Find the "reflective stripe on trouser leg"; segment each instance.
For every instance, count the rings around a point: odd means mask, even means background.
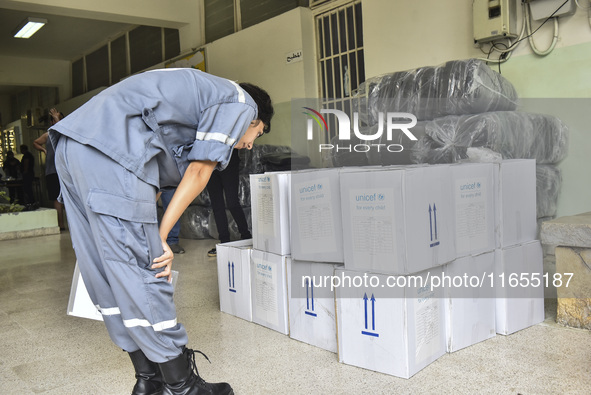
[[[150,360],[160,363],[177,357],[181,352],[181,347],[187,344],[187,337],[183,325],[176,323],[176,311],[173,301],[173,287],[163,278],[155,278],[156,271],[150,269],[152,260],[163,254],[155,214],[155,188],[144,182],[99,151],[62,137],[57,149],[67,158],[62,161],[69,179],[64,185],[68,189],[68,195],[75,195],[73,199],[64,196],[67,204],[80,206],[80,214],[86,218],[86,222],[80,221],[79,227],[89,228],[77,234],[71,233],[85,284],[90,284],[96,297],[93,302],[100,305],[103,311],[115,312],[117,307],[121,314],[103,315],[111,338],[120,347],[131,338]],[[121,333],[121,327],[126,332],[124,337]],[[101,274],[101,278],[96,278],[97,272]],[[116,302],[111,304],[110,298]]]

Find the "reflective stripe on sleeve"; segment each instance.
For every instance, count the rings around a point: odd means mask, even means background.
[[[229,81],[236,87],[238,94],[238,99],[240,103],[244,103],[246,102],[245,95],[243,90],[239,85],[239,84],[233,81]]]
[[[206,141],[211,140],[213,140],[218,141],[230,146],[234,144],[236,140],[236,139],[232,138],[225,134],[221,133],[208,133],[196,131],[196,140]]]

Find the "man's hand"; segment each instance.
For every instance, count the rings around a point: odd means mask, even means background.
[[[166,268],[155,276],[157,278],[164,277],[168,277],[167,281],[170,283],[172,282],[172,277],[171,268],[172,262],[174,258],[174,254],[164,239],[162,245],[164,252],[160,257],[154,259],[153,262],[154,264],[150,267],[153,269],[158,269],[164,267]]]

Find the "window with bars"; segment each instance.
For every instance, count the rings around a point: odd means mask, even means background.
[[[350,3],[320,14],[315,17],[319,66],[320,94],[323,108],[341,110],[348,114],[351,114],[351,93],[365,80],[362,15],[361,1],[355,1]],[[330,140],[336,133],[336,118],[328,116],[327,121]]]

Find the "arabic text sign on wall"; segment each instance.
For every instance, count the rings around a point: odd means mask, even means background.
[[[286,54],[285,56],[286,62],[286,64],[290,64],[298,62],[303,60],[303,54],[302,50],[297,50]]]

